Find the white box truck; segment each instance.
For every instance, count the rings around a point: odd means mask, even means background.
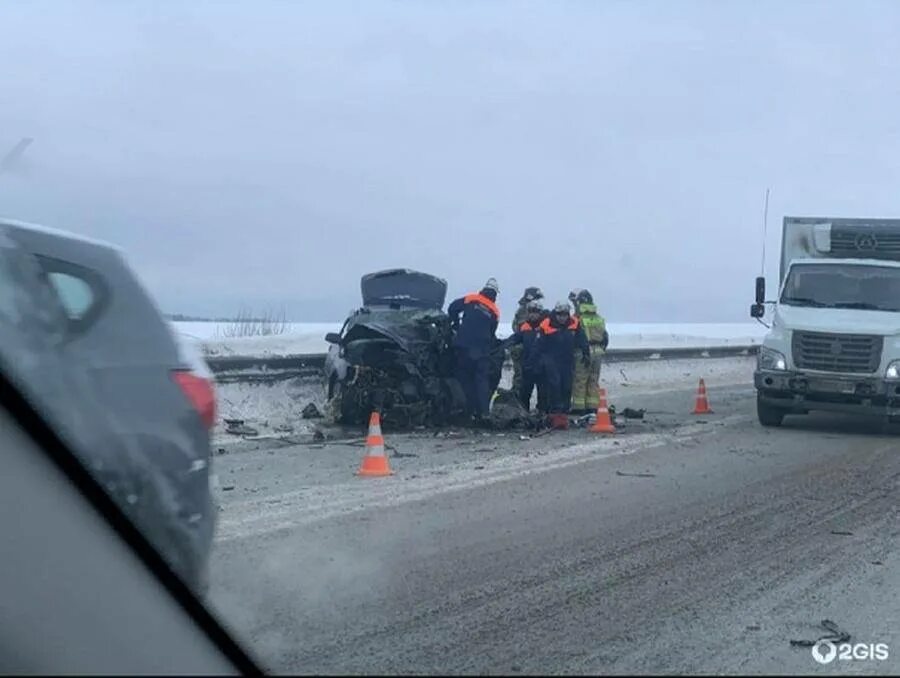
[[[754,377],[759,421],[765,426],[779,426],[786,415],[821,410],[876,415],[884,422],[900,422],[900,219],[872,219],[784,217],[778,296],[775,302],[765,302],[765,278],[756,278],[756,302],[751,308],[751,317],[764,318],[766,303],[775,303],[771,326],[761,345]]]

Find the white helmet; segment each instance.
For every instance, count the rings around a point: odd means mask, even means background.
[[[488,289],[493,290],[497,294],[499,294],[499,286],[495,278],[491,277],[487,281],[484,286],[484,289]]]
[[[555,305],[553,310],[554,314],[559,313],[563,313],[570,314],[571,310],[570,305],[564,301],[560,301]]]

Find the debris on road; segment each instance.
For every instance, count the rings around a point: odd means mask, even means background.
[[[646,412],[645,408],[636,410],[631,408],[625,408],[621,414],[627,419],[639,419],[643,420]]]
[[[849,633],[839,628],[835,622],[825,619],[819,624],[829,632],[829,633],[814,640],[790,640],[790,645],[797,647],[813,647],[818,643],[824,641],[829,641],[835,644],[845,643],[849,641],[851,637]]]
[[[533,430],[539,429],[543,419],[541,415],[531,414],[521,403],[517,395],[510,390],[498,389],[491,406],[489,418],[490,427],[496,430],[506,430],[516,428],[523,428]]]
[[[619,476],[638,477],[642,477],[649,478],[656,477],[656,474],[648,473],[639,473],[623,472],[617,470],[615,474]]]
[[[311,402],[302,410],[302,417],[305,419],[316,419],[323,418],[323,415],[315,404]]]
[[[582,428],[586,427],[591,421],[591,420],[595,415],[591,414],[587,414],[575,418],[571,422],[572,425]]]
[[[832,529],[831,534],[835,535],[844,536],[853,536],[853,532],[847,531],[837,530],[833,530]]]
[[[255,436],[259,434],[258,430],[245,424],[243,419],[225,419],[226,427],[226,433],[234,435],[251,436]]]
[[[235,485],[226,485],[226,486],[221,487],[222,491],[230,491],[235,489]]]

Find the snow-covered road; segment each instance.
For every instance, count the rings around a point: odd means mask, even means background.
[[[792,418],[779,430],[764,429],[755,421],[751,358],[633,367],[603,375],[617,407],[647,408],[645,420],[627,420],[612,439],[576,429],[523,440],[521,433],[464,431],[385,433],[394,477],[369,479],[355,477],[364,449],[348,442],[317,444],[241,442],[214,458],[221,514],[213,555],[211,601],[217,613],[274,673],[558,674],[645,673],[811,673],[820,669],[806,648],[791,647],[790,639],[818,637],[820,619],[831,619],[853,634],[853,642],[890,644],[890,659],[831,668],[840,672],[897,674],[900,625],[898,503],[900,468],[897,440],[856,419],[819,415]],[[714,415],[690,415],[697,376],[706,376]]]

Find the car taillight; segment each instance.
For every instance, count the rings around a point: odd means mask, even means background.
[[[178,370],[172,372],[173,379],[178,384],[189,401],[199,414],[204,425],[208,429],[212,429],[215,423],[216,409],[215,392],[211,381],[189,371]]]

